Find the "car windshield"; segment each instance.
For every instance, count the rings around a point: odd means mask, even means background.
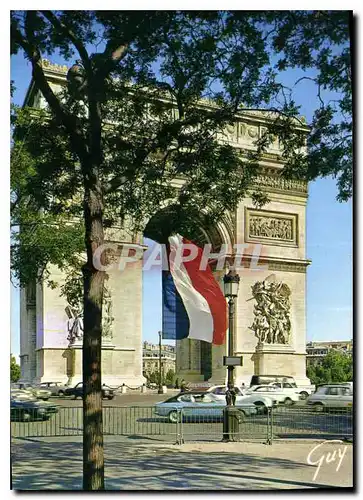
[[[179,399],[176,396],[172,397],[162,402],[164,403],[168,403],[177,402],[178,400]]]
[[[185,394],[178,397],[178,401],[183,402],[188,402],[186,403],[195,402],[195,397],[189,394]]]

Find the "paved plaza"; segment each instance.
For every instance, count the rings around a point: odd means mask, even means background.
[[[164,443],[155,443],[153,439],[143,440],[114,436],[105,436],[105,473],[107,490],[254,490],[323,488],[338,487],[353,487],[353,450],[351,444],[333,442],[320,444],[324,441],[306,441],[302,442],[290,441],[276,442],[271,445],[250,442],[236,443],[188,443],[180,446]],[[80,490],[82,486],[82,446],[80,437],[67,437],[69,438],[15,439],[12,444],[13,490]],[[310,462],[322,462],[317,474],[317,465],[308,465],[307,460],[310,452]],[[329,452],[330,460],[334,455],[335,461],[325,462]],[[340,455],[344,455],[340,463]]]

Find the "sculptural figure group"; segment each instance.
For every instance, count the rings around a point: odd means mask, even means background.
[[[251,216],[250,221],[250,236],[255,237],[267,237],[276,239],[289,240],[293,238],[292,224],[292,220],[288,219],[268,217],[255,217]]]
[[[254,307],[254,321],[250,328],[254,332],[260,343],[273,344],[288,344],[291,330],[290,313],[290,291],[289,287],[281,282],[271,281],[267,279],[261,282],[257,282],[251,287],[253,296],[257,303]]]

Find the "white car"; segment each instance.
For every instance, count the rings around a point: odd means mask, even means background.
[[[286,391],[286,389],[282,388],[275,387],[271,385],[262,385],[258,386],[255,386],[247,390],[246,393],[248,395],[255,395],[265,396],[277,401],[278,403],[282,403],[286,405],[291,405],[300,400],[299,394],[293,391],[291,392],[290,390]]]
[[[265,396],[261,394],[245,394],[243,390],[237,387],[234,387],[237,393],[236,398],[236,403],[244,403],[259,406],[265,410],[267,407],[271,407],[277,404],[277,400],[269,396]],[[226,386],[219,385],[221,386],[213,386],[207,389],[207,393],[212,393],[217,400],[221,401],[226,401],[225,395],[227,390]]]
[[[303,387],[305,388],[299,388],[294,384],[293,384],[286,382],[281,383],[275,382],[276,383],[267,384],[281,389],[282,389],[287,393],[296,393],[300,395],[300,399],[302,400],[306,400],[309,395],[313,392],[311,388]]]
[[[327,408],[348,408],[353,406],[353,395],[351,387],[337,384],[331,384],[318,387],[315,393],[309,396],[307,400],[307,404],[314,407],[317,411],[323,411]]]
[[[11,385],[11,389],[14,390],[22,390],[28,392],[37,398],[45,401],[49,399],[49,398],[52,394],[51,391],[42,388],[36,385],[33,385],[29,383],[25,382],[19,382]]]
[[[28,390],[18,389],[11,389],[11,399],[18,401],[32,401],[36,400],[35,396],[29,391]]]

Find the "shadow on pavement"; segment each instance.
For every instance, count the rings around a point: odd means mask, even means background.
[[[326,483],[315,483],[311,481],[314,470],[303,461],[264,456],[264,451],[261,443],[261,455],[230,452],[201,452],[197,451],[181,452],[176,448],[160,446],[156,447],[151,443],[149,447],[136,442],[137,435],[130,446],[130,437],[123,442],[105,442],[105,450],[106,490],[166,490],[173,489],[206,490],[247,489],[251,490],[291,488],[326,488],[330,486]],[[13,490],[80,490],[82,486],[82,442],[46,442],[34,439],[22,439],[12,444]]]

